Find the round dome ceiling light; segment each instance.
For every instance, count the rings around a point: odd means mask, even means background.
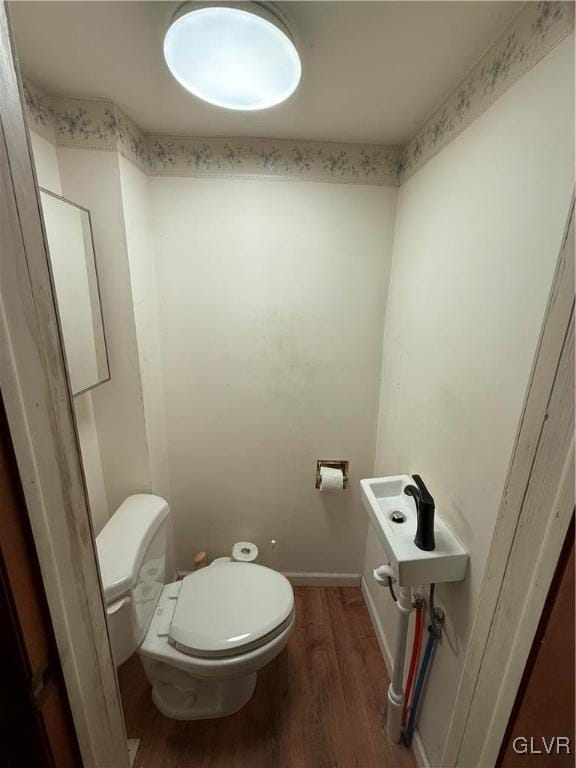
[[[295,90],[299,83],[301,74],[301,63],[289,29],[277,10],[271,3],[247,2],[189,2],[180,7],[173,18],[164,40],[164,57],[170,72],[184,88],[202,100],[227,109],[252,111],[266,109],[285,101]]]

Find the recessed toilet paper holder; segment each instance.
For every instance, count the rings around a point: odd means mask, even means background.
[[[320,471],[321,467],[327,467],[341,470],[343,475],[343,489],[346,489],[349,477],[348,476],[349,461],[345,460],[318,460],[317,464],[315,486],[316,489],[320,489],[321,476]]]

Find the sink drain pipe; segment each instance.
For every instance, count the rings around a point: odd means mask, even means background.
[[[393,667],[388,693],[387,736],[392,743],[400,743],[402,735],[402,715],[404,696],[403,681],[405,657],[410,613],[413,609],[410,587],[404,587],[397,585],[397,598],[396,603],[399,613],[394,648]],[[395,579],[394,573],[390,565],[384,565],[375,569],[373,573],[376,581],[381,585],[385,586],[389,583],[388,579]]]

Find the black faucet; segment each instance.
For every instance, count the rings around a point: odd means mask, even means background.
[[[414,474],[412,477],[416,485],[409,485],[404,488],[404,493],[413,497],[417,508],[417,529],[414,542],[418,548],[427,551],[431,551],[435,549],[434,525],[435,503],[424,482],[418,474]]]

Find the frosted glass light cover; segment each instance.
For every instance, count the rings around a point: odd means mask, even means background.
[[[256,13],[224,5],[194,9],[176,18],[167,31],[164,42],[164,57],[172,74],[184,88],[201,99],[217,106],[237,110],[261,110],[277,105],[288,98],[298,86],[301,74],[300,60],[294,44],[282,29]]]

